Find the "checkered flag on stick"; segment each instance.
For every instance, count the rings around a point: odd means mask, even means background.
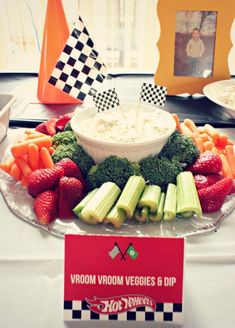
[[[75,98],[79,99],[83,101],[87,95],[93,96],[105,78],[107,74],[106,68],[99,54],[96,50],[93,42],[80,16],[76,26],[69,37],[63,50],[50,77],[49,82],[51,84]]]
[[[120,251],[119,247],[115,244],[113,248],[112,247],[112,251],[111,249],[108,254],[109,254],[109,255],[113,260],[120,252]]]
[[[110,109],[114,108],[120,105],[120,101],[116,92],[115,88],[104,91],[105,92],[100,93],[96,93],[93,97],[93,100],[98,110],[98,112],[106,111]]]
[[[143,83],[141,90],[140,98],[140,102],[141,101],[153,104],[155,105],[164,106],[166,99],[167,92],[167,88],[162,86],[159,86],[151,84]]]

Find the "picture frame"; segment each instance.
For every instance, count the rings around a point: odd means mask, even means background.
[[[185,93],[193,94],[196,93],[203,93],[203,87],[212,82],[220,80],[230,79],[230,74],[228,64],[228,58],[232,45],[230,34],[231,27],[235,16],[235,1],[227,0],[190,0],[158,0],[157,7],[157,14],[159,19],[161,32],[157,45],[160,57],[158,66],[154,76],[155,84],[167,87],[169,95],[175,95]],[[192,54],[187,52],[187,45],[190,41],[193,50]],[[199,42],[204,50],[200,51]],[[197,56],[193,58],[189,56]]]

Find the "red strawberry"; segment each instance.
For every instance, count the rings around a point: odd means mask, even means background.
[[[44,224],[48,224],[55,220],[56,219],[58,203],[58,194],[56,191],[48,190],[41,193],[35,198],[34,205],[34,209],[38,219],[39,223]]]
[[[81,200],[83,197],[83,187],[81,183],[78,179],[71,177],[64,177],[60,179],[59,188],[60,195],[59,202],[59,217],[62,218],[71,218],[74,216],[73,209]]]
[[[70,159],[68,158],[64,158],[64,159],[57,163],[56,166],[59,166],[63,168],[64,170],[64,176],[69,177],[73,177],[79,179],[82,184],[85,190],[85,181],[83,177],[80,169],[78,165]]]
[[[233,183],[230,191],[229,194],[234,194],[235,192],[235,182],[233,179]]]
[[[64,128],[66,124],[70,121],[73,115],[73,113],[69,113],[67,114],[61,115],[57,121],[56,125],[56,129],[60,131],[64,131]]]
[[[206,176],[208,183],[208,185],[212,185],[217,182],[224,178],[221,174],[211,174]]]
[[[33,172],[30,176],[28,182],[28,193],[33,197],[35,197],[42,192],[46,190],[51,190],[55,188],[58,184],[60,179],[64,175],[64,171],[62,167],[58,166],[56,167],[55,165],[55,167],[48,169],[39,169]]]
[[[45,123],[47,131],[47,134],[51,136],[54,136],[56,133],[56,123],[58,119],[56,118],[52,118],[50,119],[46,122]]]
[[[208,181],[206,176],[197,174],[197,175],[194,176],[194,179],[197,190],[199,190],[208,186]]]
[[[219,210],[222,206],[224,202],[225,198],[229,193],[231,189],[233,182],[234,181],[230,178],[224,178],[210,186],[200,189],[198,192],[199,197],[201,205],[203,212],[213,212]]]
[[[41,123],[35,128],[35,131],[45,134],[49,133],[47,131],[47,130],[45,122]]]
[[[221,170],[222,166],[222,162],[220,156],[209,151],[206,151],[197,158],[193,165],[188,168],[192,173],[197,174],[208,174],[219,173]]]

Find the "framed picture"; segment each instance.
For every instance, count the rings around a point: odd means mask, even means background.
[[[235,17],[235,1],[225,0],[199,0],[195,1],[181,0],[158,0],[157,11],[161,29],[159,40],[157,44],[160,54],[159,64],[155,76],[155,84],[167,86],[169,95],[185,93],[202,93],[203,87],[207,84],[219,80],[229,79],[230,75],[228,65],[228,56],[232,46],[230,38],[230,32],[233,21]]]

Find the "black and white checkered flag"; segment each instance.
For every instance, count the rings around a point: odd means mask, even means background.
[[[111,258],[114,259],[120,252],[119,248],[116,244],[112,249],[112,250],[108,252],[110,253],[108,253]]]
[[[97,93],[93,96],[93,100],[98,110],[98,112],[106,111],[120,105],[120,101],[116,92],[115,88],[113,89],[105,90],[105,91],[101,93]]]
[[[156,105],[163,106],[164,106],[166,99],[167,92],[167,88],[162,86],[159,86],[151,84],[143,83],[141,90],[140,99],[142,101]]]
[[[93,96],[107,75],[107,70],[99,54],[96,50],[93,42],[80,16],[79,17],[78,22],[68,39],[64,48],[50,77],[49,82],[51,84],[75,98],[79,99],[83,101],[87,95]]]

